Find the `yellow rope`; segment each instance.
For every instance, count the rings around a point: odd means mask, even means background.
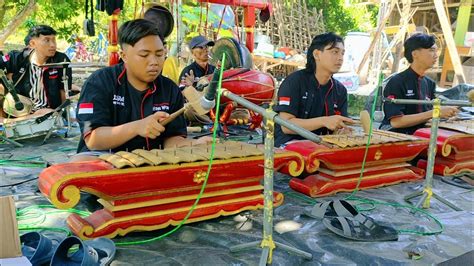
[[[430,208],[430,204],[431,198],[433,194],[432,188],[430,187],[428,187],[424,189],[424,191],[427,195],[427,196],[423,204],[423,208]]]
[[[273,251],[276,247],[276,246],[273,240],[271,235],[266,238],[267,239],[262,239],[261,245],[260,245],[262,249],[268,247],[269,249],[269,254],[267,262],[267,264],[271,264],[272,263],[272,259]]]

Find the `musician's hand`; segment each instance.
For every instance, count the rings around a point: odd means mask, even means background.
[[[338,115],[335,115],[331,116],[325,117],[325,121],[324,123],[325,127],[332,131],[334,131],[347,127],[345,123],[352,124],[355,122],[351,119],[343,116]]]
[[[212,141],[213,138],[209,136],[205,136],[201,137],[193,141],[193,145],[205,144],[209,144],[213,142]],[[219,143],[219,139],[216,139],[216,143]]]
[[[449,106],[442,106],[440,112],[440,118],[449,118],[457,115],[459,111],[459,109],[455,107]]]
[[[333,132],[335,133],[332,134],[339,135],[349,135],[353,133],[353,128],[346,126],[344,127],[339,129]]]
[[[161,120],[162,121],[169,116],[169,114],[165,112],[157,112],[141,120],[139,120],[140,122],[138,125],[138,135],[149,138],[154,139],[160,135],[161,133],[165,131],[165,127],[160,124]]]
[[[193,71],[194,70],[190,70],[190,72],[189,73],[185,73],[185,76],[182,78],[181,83],[182,85],[183,83],[186,87],[189,86],[193,86],[195,77]]]

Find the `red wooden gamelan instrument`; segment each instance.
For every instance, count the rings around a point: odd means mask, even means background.
[[[81,191],[96,195],[104,208],[93,213],[87,217],[83,218],[74,213],[67,218],[68,225],[75,234],[84,239],[99,237],[113,238],[117,235],[124,235],[132,231],[149,231],[179,224],[187,214],[198,195],[205,177],[209,162],[210,146],[198,144],[198,146],[159,150],[135,150],[131,152],[121,152],[101,156],[101,161],[74,163],[65,163],[52,166],[44,170],[39,176],[39,189],[57,208],[64,209],[73,207],[79,202]],[[235,214],[245,210],[255,210],[263,207],[262,187],[260,181],[263,177],[264,168],[263,147],[235,142],[226,142],[217,145],[214,160],[206,188],[196,208],[186,222],[190,223],[214,218],[219,216]],[[303,159],[298,153],[282,150],[275,150],[275,167],[293,176],[301,174],[303,170]],[[274,205],[280,205],[284,199],[282,193],[274,193]]]
[[[274,80],[271,75],[259,71],[242,68],[236,68],[234,69],[227,70],[223,72],[222,87],[237,95],[242,97],[249,101],[258,105],[271,102],[274,94],[275,85]],[[226,125],[234,125],[237,121],[230,120],[230,116],[236,105],[234,102],[225,97],[221,97],[221,103],[226,106],[220,117],[219,121],[224,127],[224,131],[226,131]],[[254,129],[260,126],[262,120],[262,116],[250,110],[249,109],[250,117],[250,129]],[[215,118],[215,113],[211,109],[210,116],[213,121]],[[207,76],[206,79],[210,82],[213,76]]]
[[[292,178],[289,184],[291,188],[312,197],[320,197],[344,191],[351,191],[355,189],[358,182],[367,141],[367,136],[328,135],[322,137],[323,143],[319,144],[304,140],[291,142],[284,149],[297,152],[303,156],[305,161],[305,172],[307,176],[303,179],[297,178]],[[407,135],[390,132],[375,130],[369,147],[363,177],[358,189],[366,189],[404,182],[421,180],[424,175],[424,171],[418,168],[410,166],[407,162],[413,159],[422,151],[428,147],[428,140]]]
[[[437,150],[434,168],[434,173],[440,175],[447,176],[459,174],[465,172],[470,173],[474,173],[474,122],[471,120],[463,121],[454,121],[440,122],[439,125],[437,141]],[[423,138],[430,139],[430,128],[423,128],[416,131],[413,135]],[[427,164],[427,160],[419,160],[417,166],[426,170]]]
[[[254,28],[256,21],[255,13],[255,9],[260,9],[260,19],[264,22],[268,21],[272,12],[272,8],[271,1],[267,0],[199,0],[199,2],[205,2],[226,5],[237,7],[244,7],[244,24],[246,35],[246,45],[250,52],[252,52],[254,48]]]

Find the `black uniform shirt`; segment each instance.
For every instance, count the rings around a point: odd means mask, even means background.
[[[213,73],[216,67],[208,63],[206,69],[202,68],[200,65],[195,62],[193,62],[193,63],[185,67],[182,71],[179,78],[179,82],[181,82],[182,78],[186,75],[184,74],[189,74],[192,69],[195,78],[193,86],[196,87],[197,81],[202,77]],[[180,84],[180,87],[184,87],[184,85]]]
[[[117,65],[101,69],[93,73],[84,84],[78,104],[77,115],[82,133],[77,152],[83,152],[89,150],[86,145],[84,139],[93,129],[104,126],[111,127],[120,125],[144,118],[158,111],[162,111],[171,114],[183,107],[183,97],[179,89],[174,82],[167,78],[160,75],[149,87],[149,89],[143,92],[136,90],[128,81],[123,63]],[[150,149],[163,148],[164,140],[169,137],[174,136],[186,136],[187,134],[184,116],[180,116],[165,126],[164,132],[154,140],[137,136],[119,147],[111,150],[114,152],[127,150],[130,151],[140,148]]]
[[[30,80],[31,64],[29,58],[30,55],[33,50],[29,49],[25,49],[21,51],[12,51],[0,58],[0,69],[4,69],[8,73],[12,73],[13,84],[17,84],[15,87],[18,93],[26,97],[30,98],[31,85]],[[47,107],[54,108],[58,107],[61,103],[61,96],[60,91],[64,90],[63,77],[64,68],[44,67],[43,70],[42,80],[46,94]],[[69,58],[64,53],[56,52],[54,56],[47,59],[46,63],[58,63],[66,61],[70,62]],[[72,82],[72,72],[70,68],[66,68],[66,72],[68,85],[70,89]]]
[[[327,116],[338,115],[347,116],[347,91],[343,84],[331,77],[328,83],[324,85],[320,85],[315,77],[314,73],[309,72],[305,70],[300,70],[289,75],[282,83],[278,91],[278,105],[274,106],[274,111],[279,112],[285,112],[293,115],[298,118],[305,119]],[[287,142],[294,139],[302,139],[304,138],[296,134],[284,134],[280,125],[275,124],[275,147],[278,147]],[[319,135],[329,133],[328,128],[321,128],[312,132]]]
[[[436,83],[431,79],[425,76],[419,76],[411,67],[406,70],[397,74],[392,75],[384,82],[385,84],[383,92],[384,97],[395,99],[404,99],[427,100],[433,99],[436,88]],[[424,127],[424,123],[414,126],[406,128],[392,128],[390,122],[391,119],[399,116],[419,113],[431,110],[433,106],[421,104],[415,105],[394,104],[385,102],[384,105],[384,109],[385,117],[380,127],[382,129],[408,134],[412,134],[419,128]]]

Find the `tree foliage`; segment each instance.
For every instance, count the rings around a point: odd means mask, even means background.
[[[354,5],[346,6],[344,0],[308,0],[308,7],[311,8],[315,7],[318,10],[322,10],[325,25],[327,30],[335,32],[342,35],[346,35],[347,32],[352,31],[367,31],[375,26],[378,9],[377,7],[364,5]]]
[[[21,42],[26,34],[27,29],[34,25],[42,24],[46,24],[51,26],[57,30],[59,39],[68,39],[73,34],[82,35],[82,22],[85,17],[85,0],[34,0],[37,8],[35,12],[26,17],[20,27],[15,29],[14,33],[9,37],[15,42]],[[344,6],[345,0],[307,0],[308,7],[323,10],[324,21],[327,30],[336,32],[344,36],[349,31],[366,31],[374,27],[378,8],[372,6],[358,5]],[[185,0],[186,5],[181,6],[182,18],[185,27],[191,31],[196,30],[199,23],[199,17],[202,16],[204,21],[209,20],[209,21],[220,20],[211,12],[209,12],[209,18],[205,19],[205,14],[201,14],[202,8],[197,2]],[[0,29],[4,29],[27,4],[30,0],[0,0]],[[142,6],[141,1],[129,0],[125,0],[124,9],[120,16],[120,21],[125,21],[131,19],[140,14]],[[108,28],[108,15],[104,12],[99,12],[95,10],[94,17],[96,28],[96,32],[107,32]],[[289,5],[293,0],[287,0]]]
[[[35,0],[37,8],[35,12],[26,17],[20,27],[16,29],[10,38],[14,42],[20,42],[25,36],[29,28],[35,25],[44,24],[49,25],[55,29],[58,33],[58,38],[68,40],[72,34],[82,35],[82,23],[85,17],[85,0]],[[29,0],[0,0],[0,29],[7,27],[9,23],[27,4]],[[94,9],[94,16],[96,31],[108,32],[108,15],[104,12],[100,12]],[[128,20],[133,18],[133,13],[135,10],[135,0],[125,0],[124,9],[120,16],[120,21]],[[136,7],[138,14],[140,11],[141,5]]]

